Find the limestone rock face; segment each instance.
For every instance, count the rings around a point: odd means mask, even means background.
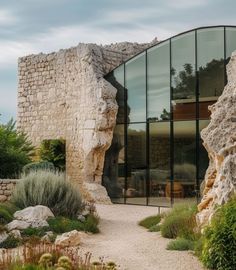
[[[26,222],[27,221],[17,220],[13,220],[13,221],[7,224],[6,227],[9,230],[7,231],[18,230],[23,230],[30,227],[30,223]]]
[[[56,237],[55,244],[61,246],[67,247],[72,246],[78,246],[80,243],[82,238],[85,237],[86,233],[77,231],[78,230],[75,230],[59,235]]]
[[[49,139],[56,139],[63,138],[66,142],[66,169],[67,177],[71,182],[80,187],[89,199],[89,191],[86,191],[86,186],[82,187],[84,182],[93,183],[98,184],[99,190],[96,196],[94,196],[95,190],[91,196],[91,201],[95,197],[101,201],[109,201],[105,191],[101,193],[101,178],[103,171],[105,153],[111,144],[116,118],[118,107],[116,101],[116,90],[109,82],[104,79],[104,76],[127,59],[157,42],[155,39],[152,43],[147,44],[129,43],[127,42],[103,46],[99,46],[95,44],[79,44],[78,46],[65,50],[61,50],[55,53],[32,55],[20,58],[18,64],[18,75],[19,79],[18,92],[18,104],[17,127],[19,131],[25,132],[36,147],[44,140]],[[106,196],[100,199],[99,196]]]
[[[214,212],[215,206],[225,204],[236,192],[236,52],[234,52],[228,65],[227,66],[227,70],[228,82],[217,102],[209,108],[211,112],[211,120],[208,126],[201,132],[201,136],[204,142],[204,145],[208,153],[210,161],[205,177],[205,187],[203,193],[203,198],[198,206],[199,212],[197,216],[197,221],[200,226],[206,225],[210,220]]]

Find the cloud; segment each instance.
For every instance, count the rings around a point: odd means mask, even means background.
[[[11,10],[5,9],[0,9],[0,26],[8,26],[16,23],[18,19],[17,16],[14,15]]]

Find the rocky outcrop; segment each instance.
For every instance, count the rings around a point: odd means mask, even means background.
[[[228,65],[227,66],[227,72],[228,82],[222,94],[214,105],[210,106],[209,109],[211,112],[211,120],[207,128],[201,131],[201,136],[204,142],[204,145],[208,153],[210,161],[205,177],[205,187],[203,191],[203,198],[198,206],[199,212],[197,216],[198,225],[202,226],[208,224],[214,212],[216,206],[226,203],[236,192],[236,52],[234,52]]]

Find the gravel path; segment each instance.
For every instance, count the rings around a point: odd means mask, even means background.
[[[103,256],[106,261],[113,261],[120,265],[120,269],[124,270],[204,270],[197,258],[187,251],[167,251],[166,246],[169,240],[161,237],[159,233],[152,233],[137,225],[137,222],[146,217],[157,213],[157,208],[153,207],[123,205],[119,205],[98,205],[97,208],[100,218],[100,227],[101,233],[96,235],[92,235],[83,240],[81,247],[83,252],[88,251],[92,252],[94,259]]]

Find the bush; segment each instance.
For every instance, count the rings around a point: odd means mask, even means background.
[[[80,195],[78,190],[67,181],[64,178],[64,174],[55,172],[47,171],[31,171],[28,175],[24,175],[21,181],[17,184],[15,189],[12,195],[12,202],[20,208],[22,209],[30,206],[43,205],[48,207],[51,209],[55,216],[66,216],[71,218],[76,217],[82,210],[82,205]]]
[[[49,226],[50,230],[57,234],[59,234],[67,232],[74,230],[90,232],[95,233],[99,232],[98,227],[98,218],[97,218],[93,215],[88,215],[85,220],[84,222],[79,221],[79,220],[62,217],[49,218],[48,221]]]
[[[56,139],[54,140],[44,140],[41,145],[39,153],[41,160],[46,161],[51,163],[58,169],[62,171],[66,170],[65,169],[65,141],[61,139]]]
[[[155,215],[157,216],[151,216],[144,219],[139,222],[139,225],[144,227],[148,229],[149,229],[154,226],[158,224],[160,222],[161,218],[161,216],[159,215]]]
[[[213,217],[210,225],[205,229],[201,240],[202,242],[202,252],[200,257],[205,266],[211,269],[224,270],[232,270],[236,269],[236,197],[234,199],[222,206],[217,209]]]
[[[174,238],[179,237],[188,239],[193,240],[196,236],[194,233],[194,229],[196,226],[196,221],[195,216],[197,211],[197,207],[194,205],[188,205],[184,204],[186,205],[178,205],[173,208],[166,216],[161,226],[161,233],[163,237],[170,238]]]
[[[6,224],[12,221],[13,219],[13,214],[19,209],[16,206],[10,203],[1,203],[0,206],[0,224]]]
[[[21,245],[22,244],[22,240],[18,238],[17,239],[14,235],[10,234],[7,238],[7,239],[0,243],[0,248],[4,248],[7,249],[11,248],[15,248]]]
[[[172,241],[168,243],[167,248],[167,250],[177,250],[181,251],[188,250],[194,250],[194,241],[182,238],[178,238],[174,240],[172,240]]]
[[[0,125],[0,178],[17,178],[22,170],[23,166],[30,162],[30,157],[32,154],[33,148],[30,142],[28,142],[26,135],[23,134],[16,131],[15,126],[15,122],[12,120],[5,125]]]
[[[28,164],[23,167],[23,172],[24,174],[28,174],[31,171],[36,171],[40,170],[53,171],[55,170],[55,168],[53,164],[53,163],[45,161],[41,161],[37,162],[32,162]]]
[[[157,224],[152,226],[147,230],[150,232],[159,232],[161,228],[161,225]]]
[[[21,231],[21,235],[24,237],[29,237],[34,236],[41,237],[45,235],[48,230],[49,232],[49,228],[48,227],[36,228],[31,227],[24,229]]]

